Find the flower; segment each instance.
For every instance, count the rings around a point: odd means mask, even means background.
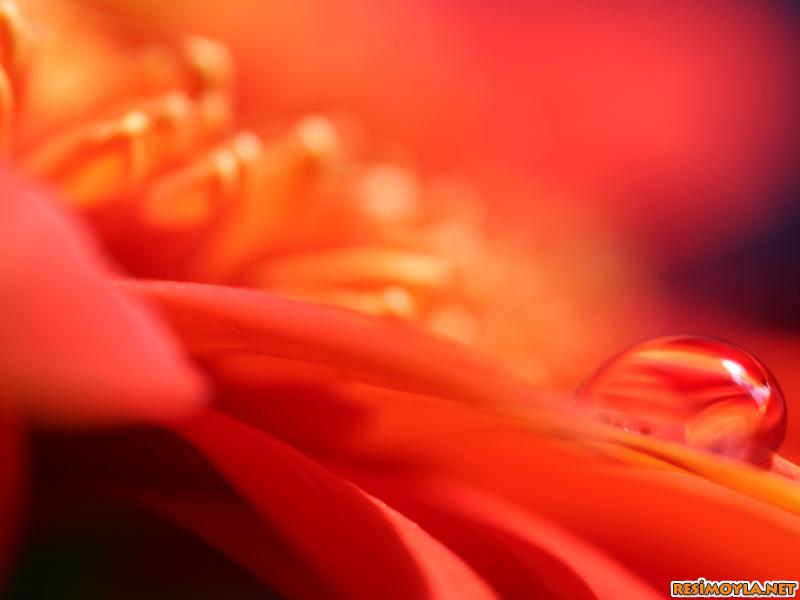
[[[223,45],[193,36],[175,48],[109,35],[110,25],[69,4],[49,3],[38,9],[49,29],[37,29],[9,3],[2,5],[4,109],[10,163],[0,181],[0,298],[0,569],[14,553],[21,566],[11,573],[12,594],[35,594],[38,569],[58,570],[68,560],[59,543],[78,557],[68,578],[52,577],[48,595],[75,593],[118,597],[259,594],[298,598],[578,598],[661,598],[672,578],[787,579],[795,568],[800,508],[793,464],[778,457],[769,471],[593,422],[571,408],[571,397],[555,387],[574,378],[589,357],[636,334],[638,324],[603,291],[610,285],[643,314],[662,314],[641,272],[610,243],[547,241],[550,256],[491,234],[476,196],[461,178],[428,182],[404,159],[370,150],[351,119],[309,115],[287,126],[236,129],[232,57]],[[608,321],[596,324],[585,308],[602,306]]]

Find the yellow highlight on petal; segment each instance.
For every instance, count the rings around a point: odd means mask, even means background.
[[[302,288],[278,287],[271,290],[284,296],[343,308],[364,314],[408,320],[414,319],[417,315],[417,305],[413,296],[406,290],[399,286],[389,286],[379,291],[359,291],[341,287],[315,288]]]
[[[234,69],[232,56],[229,49],[222,43],[208,38],[197,36],[190,36],[184,41],[183,48],[184,58],[190,71],[190,75],[196,80],[189,83],[194,87],[192,91],[198,94],[216,90],[226,90],[232,86]]]
[[[450,283],[453,275],[452,266],[447,260],[432,255],[378,247],[353,247],[294,255],[283,258],[272,259],[255,268],[252,274],[252,281],[259,286],[268,288],[276,284],[304,284],[325,285],[371,283],[389,283],[421,288],[439,288]]]
[[[298,210],[293,202],[316,178],[322,167],[335,157],[340,147],[339,136],[331,122],[322,117],[314,116],[300,121],[287,135],[262,148],[260,140],[254,136],[251,141],[243,140],[236,147],[240,159],[247,162],[253,175],[247,183],[249,189],[244,193],[235,210],[229,214],[190,269],[189,275],[224,282],[245,262],[255,259],[271,237],[292,228],[288,213]]]
[[[296,131],[297,138],[308,153],[319,158],[329,156],[337,152],[340,146],[340,141],[339,136],[336,130],[329,120],[319,116],[311,116],[301,121],[298,125]]]
[[[30,46],[30,27],[15,2],[8,0],[1,0],[0,5],[0,62],[11,80],[15,79],[21,70],[26,59]]]
[[[0,155],[5,156],[10,149],[11,143],[12,133],[14,125],[14,100],[12,86],[10,81],[4,69],[0,66]]]
[[[474,343],[478,333],[477,329],[478,325],[474,314],[462,306],[454,305],[449,305],[438,309],[431,315],[427,323],[429,328],[435,333],[442,336],[464,344],[469,344]]]

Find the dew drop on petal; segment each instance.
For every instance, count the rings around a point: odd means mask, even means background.
[[[784,398],[775,378],[760,361],[738,346],[718,339],[696,336],[673,336],[653,339],[633,347],[610,359],[580,385],[577,391],[577,406],[587,411],[596,419],[628,431],[678,443],[756,464],[765,464],[783,440],[787,419]]]

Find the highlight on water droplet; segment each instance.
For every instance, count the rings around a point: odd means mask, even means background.
[[[785,437],[787,419],[785,402],[777,381],[760,361],[743,349],[726,341],[700,336],[672,336],[649,340],[614,356],[583,382],[576,392],[578,408],[586,410],[596,419],[632,432],[670,441],[759,465],[766,465]]]

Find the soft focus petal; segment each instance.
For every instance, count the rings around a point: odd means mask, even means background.
[[[166,331],[148,309],[108,283],[109,270],[76,225],[55,209],[41,189],[23,184],[6,172],[0,174],[0,391],[3,405],[38,422],[49,424],[73,424],[117,421],[170,419],[190,413],[202,404],[203,386],[198,374],[186,363]]]
[[[416,520],[452,548],[507,597],[522,589],[534,592],[537,598],[634,598],[654,600],[660,598],[633,574],[605,555],[566,531],[543,519],[475,489],[446,480],[417,479],[392,483],[390,477],[366,476],[368,489],[380,490],[381,495]],[[362,474],[355,479],[361,482]]]
[[[524,389],[502,374],[501,368],[450,342],[419,334],[408,327],[367,317],[344,310],[287,299],[272,294],[219,286],[165,282],[126,281],[123,286],[158,304],[192,355],[208,359],[233,356],[263,355],[304,361],[337,369],[339,378],[347,375],[400,388],[491,403],[504,394],[512,396],[529,394]]]
[[[352,598],[394,597],[399,598],[494,598],[483,581],[443,546],[401,515],[345,481],[328,472],[301,454],[252,428],[220,414],[212,412],[179,427],[178,431],[208,457],[229,481],[284,538],[297,549],[337,596]]]

